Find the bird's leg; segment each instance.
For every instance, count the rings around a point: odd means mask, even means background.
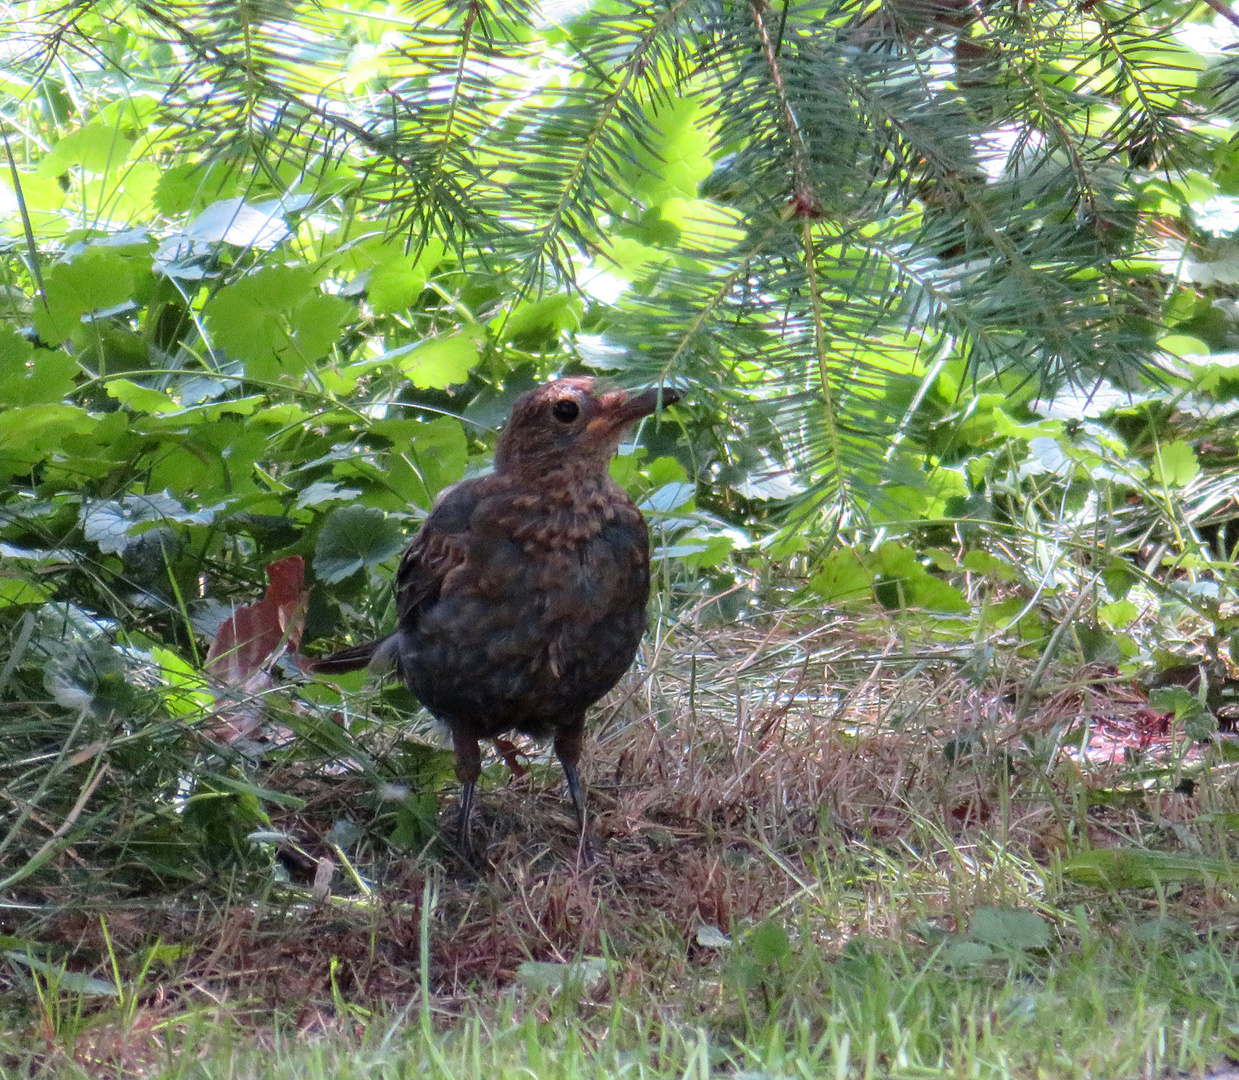
[[[472,863],[475,859],[470,830],[470,821],[476,786],[481,770],[481,755],[478,739],[453,728],[453,739],[456,775],[461,784],[460,802],[457,826],[457,841],[463,855]]]
[[[588,836],[585,798],[580,784],[577,766],[581,754],[583,739],[583,718],[579,718],[576,722],[555,736],[554,747],[564,772],[578,824],[578,850],[582,860],[587,863],[593,860],[593,853]]]

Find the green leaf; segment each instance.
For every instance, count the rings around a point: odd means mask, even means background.
[[[827,603],[847,602],[869,597],[872,576],[852,548],[840,548],[830,554],[823,562],[821,567],[809,580],[809,588]]]
[[[981,574],[996,580],[1009,581],[1014,580],[1017,575],[1015,570],[1009,562],[980,549],[971,549],[964,556],[962,564],[967,571]]]
[[[187,524],[210,524],[214,519],[214,512],[210,509],[189,512],[182,504],[165,492],[154,492],[147,495],[130,495],[118,500],[85,502],[78,517],[86,539],[97,543],[101,552],[108,554],[125,552],[134,537],[134,530],[141,526],[164,520]]]
[[[142,386],[127,379],[118,378],[109,380],[107,384],[107,393],[124,405],[134,411],[156,414],[177,411],[180,406],[161,391]]]
[[[1151,888],[1161,884],[1189,881],[1207,883],[1214,881],[1239,882],[1239,868],[1232,862],[1212,858],[1139,849],[1096,848],[1075,855],[1064,863],[1063,872],[1068,879],[1082,884],[1110,888]]]
[[[15,577],[0,577],[0,608],[12,606],[43,603],[54,595],[53,590],[46,586]]]
[[[163,700],[170,713],[176,716],[204,716],[209,711],[215,700],[201,673],[180,656],[169,649],[153,647],[150,653],[167,690],[163,695]]]
[[[1139,617],[1140,610],[1133,602],[1124,599],[1107,604],[1101,607],[1098,612],[1099,619],[1108,626],[1115,630],[1120,630],[1128,626]]]
[[[256,379],[275,381],[285,374],[300,376],[311,362],[324,356],[338,340],[341,325],[354,314],[354,306],[342,298],[323,294],[315,287],[313,271],[305,265],[293,266],[271,266],[248,275],[218,292],[205,309],[205,316],[214,346],[245,362],[247,374]]]
[[[328,295],[315,291],[290,313],[291,344],[289,353],[306,365],[327,355],[339,339],[342,326],[356,314],[354,305],[342,297]],[[280,353],[281,361],[287,361],[290,354]]]
[[[974,914],[969,927],[970,936],[976,941],[1006,950],[1023,950],[1046,948],[1050,943],[1050,930],[1045,920],[1035,913],[1018,909],[980,908]]]
[[[948,946],[942,954],[942,961],[945,967],[957,969],[974,967],[994,958],[994,951],[985,944],[969,941],[957,941]]]
[[[239,195],[241,191],[240,182],[242,178],[239,169],[229,160],[205,164],[196,162],[176,164],[163,172],[156,186],[153,197],[156,208],[165,216],[174,217],[186,212],[198,212],[217,201]]]
[[[76,972],[66,971],[63,965],[53,965],[40,960],[24,952],[13,950],[5,950],[4,955],[15,963],[44,976],[49,985],[54,985],[58,991],[91,996],[103,996],[120,997],[120,992],[117,986],[110,982]]]
[[[126,161],[133,146],[133,141],[125,137],[116,128],[98,123],[91,123],[67,135],[58,141],[40,165],[40,171],[47,175],[55,175],[72,166],[79,166],[91,172],[100,173],[115,169]]]
[[[386,354],[385,359],[395,359],[397,368],[417,387],[443,389],[466,381],[471,371],[477,364],[486,341],[486,332],[481,326],[469,325],[456,334],[436,337],[413,346]]]
[[[22,406],[58,403],[73,391],[79,367],[75,358],[61,351],[50,352],[43,350],[35,351],[28,341],[12,331],[0,330],[0,404]]]
[[[401,254],[382,263],[370,271],[366,286],[367,301],[375,314],[386,314],[405,310],[414,302],[423,290],[430,275],[446,254],[445,246],[439,240],[432,240],[417,258]]]
[[[1159,447],[1155,455],[1151,470],[1154,480],[1171,488],[1185,486],[1199,474],[1200,467],[1195,450],[1183,440],[1178,440],[1168,445]]]
[[[970,611],[971,607],[958,589],[930,574],[920,562],[917,553],[908,546],[891,541],[878,548],[875,570],[879,570],[879,576],[875,578],[874,589],[883,605],[889,608],[903,607],[918,607],[933,611],[959,612]]]
[[[520,342],[524,345],[533,346],[558,335],[561,331],[578,329],[584,305],[578,295],[561,293],[534,300],[524,301],[517,305],[506,319],[502,315],[493,320],[493,326],[502,333],[502,340],[506,342]]]
[[[10,409],[0,413],[0,450],[31,451],[46,451],[56,448],[64,438],[72,434],[84,434],[96,427],[97,421],[84,410],[75,406],[59,404],[43,404]]]
[[[680,556],[685,565],[697,568],[710,568],[719,566],[726,562],[734,548],[734,541],[731,536],[712,536],[698,549]]]
[[[130,299],[133,294],[135,280],[130,261],[113,249],[93,245],[69,262],[57,262],[45,276],[46,308],[41,302],[34,305],[33,321],[40,338],[47,345],[59,345],[80,326],[81,317],[89,312],[114,307]]]
[[[409,420],[382,420],[371,425],[370,431],[392,441],[393,451],[388,464],[387,484],[404,499],[429,510],[436,495],[443,489],[463,477],[468,463],[467,439],[460,421],[450,417],[441,417],[429,422]]]
[[[428,507],[440,491],[464,477],[468,462],[467,440],[461,422],[449,417],[441,417],[418,427],[409,452],[425,490],[423,505]]]
[[[1176,719],[1181,720],[1204,709],[1197,696],[1185,687],[1176,685],[1156,688],[1149,692],[1150,705],[1160,713],[1174,713]]]
[[[774,919],[766,919],[747,934],[747,943],[754,958],[760,963],[770,966],[781,965],[789,959],[791,954],[791,944],[786,930],[780,922]]]
[[[649,206],[657,206],[674,197],[693,199],[697,196],[699,185],[712,171],[711,155],[714,133],[705,117],[705,107],[700,96],[686,95],[663,100],[649,118],[649,130],[642,133],[642,139],[633,138],[631,152],[634,159],[631,182],[633,191]]]
[[[376,509],[355,504],[336,508],[329,514],[320,531],[316,543],[313,564],[316,575],[326,584],[333,584],[341,581],[365,567],[378,565],[401,551],[407,542],[399,524]]]

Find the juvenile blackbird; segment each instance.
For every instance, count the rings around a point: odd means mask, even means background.
[[[631,424],[679,398],[672,388],[650,389],[636,395],[598,388],[593,378],[572,376],[539,387],[519,397],[497,444],[492,474],[460,482],[444,491],[402,558],[396,577],[398,625],[391,635],[314,661],[310,670],[329,675],[365,667],[393,668],[429,711],[451,729],[461,795],[458,828],[461,849],[472,855],[469,824],[481,759],[479,741],[516,730],[536,738],[553,738],[576,814],[581,844],[585,845],[585,803],[577,771],[586,709],[611,689],[632,663],[645,629],[650,576],[647,523],[626,493],[609,475],[608,463]]]

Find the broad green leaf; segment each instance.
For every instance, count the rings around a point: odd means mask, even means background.
[[[446,250],[441,241],[434,240],[415,258],[401,254],[377,266],[370,272],[366,287],[367,300],[372,310],[377,314],[385,314],[405,310],[417,299],[434,269],[445,256]]]
[[[135,412],[158,413],[175,412],[180,406],[163,392],[139,385],[126,378],[110,379],[107,384],[107,393]]]
[[[47,345],[59,345],[80,326],[81,317],[89,312],[114,307],[130,299],[133,294],[135,280],[129,259],[109,247],[92,246],[68,262],[59,262],[45,275],[46,306],[39,302],[34,305],[34,324],[41,340]]]
[[[781,965],[788,961],[791,955],[791,946],[787,931],[777,919],[767,919],[751,930],[746,937],[747,944],[754,957],[759,963],[770,966]]]
[[[642,139],[633,138],[632,190],[649,206],[659,206],[674,197],[696,199],[700,183],[712,172],[711,151],[714,138],[702,99],[693,94],[663,99],[647,117],[650,130],[642,132]]]
[[[511,342],[550,339],[562,331],[578,329],[584,306],[579,296],[567,293],[560,293],[534,300],[526,300],[517,305],[506,319],[501,314],[492,323],[495,330],[502,333],[502,341]]]
[[[61,351],[34,350],[30,344],[18,334],[0,329],[0,404],[22,406],[58,403],[73,391],[75,378],[79,370],[77,361],[71,356]]]
[[[929,573],[920,563],[916,551],[902,544],[888,542],[879,548],[873,569],[878,570],[879,575],[874,582],[874,589],[883,605],[889,608],[900,607],[917,607],[932,611],[962,612],[971,610],[970,605],[959,590]]]
[[[336,508],[327,518],[319,532],[315,547],[313,564],[316,575],[326,584],[333,584],[341,581],[365,567],[376,566],[400,552],[407,541],[400,524],[375,508],[354,504]]]
[[[847,602],[869,597],[872,575],[864,565],[854,550],[850,548],[840,548],[830,554],[823,562],[820,568],[809,580],[809,588],[827,603]]]
[[[51,598],[53,590],[46,586],[22,578],[8,577],[0,577],[0,608],[16,605],[39,604]]]
[[[661,211],[664,220],[673,224],[680,230],[683,245],[705,251],[725,249],[743,242],[745,235],[744,219],[734,208],[721,206],[708,200],[672,198],[664,204]]]
[[[611,270],[627,280],[637,280],[650,271],[665,265],[671,258],[670,252],[644,244],[633,238],[622,236],[614,236],[607,239],[603,246],[603,256],[602,267]]]
[[[452,335],[444,335],[427,340],[407,351],[401,350],[387,355],[415,387],[442,389],[465,382],[473,368],[478,364],[486,339],[486,332],[481,326],[471,325]]]
[[[983,943],[968,941],[957,941],[949,945],[941,955],[944,966],[949,968],[962,969],[971,968],[995,958],[995,954],[991,948]]]
[[[449,417],[441,417],[418,427],[409,452],[417,471],[425,486],[428,504],[441,490],[464,477],[468,461],[467,442],[461,422]]]
[[[1158,347],[1176,357],[1207,357],[1210,352],[1209,345],[1197,338],[1181,334],[1172,334],[1160,338],[1157,343]]]
[[[698,568],[709,568],[722,566],[730,556],[735,542],[731,536],[715,536],[710,538],[695,551],[685,553],[681,558],[687,566]]]
[[[355,306],[344,298],[315,292],[293,310],[290,319],[292,335],[291,351],[306,365],[327,355],[339,339],[341,326],[355,315]]]
[[[460,422],[450,417],[441,417],[431,421],[391,420],[379,421],[371,426],[371,431],[392,441],[393,449],[388,468],[388,479],[390,486],[408,500],[428,510],[441,490],[464,476],[468,461],[467,440]]]
[[[673,483],[685,483],[689,480],[687,471],[679,461],[671,456],[660,456],[649,463],[645,470],[651,489],[657,489]]]
[[[207,164],[194,162],[173,165],[161,175],[154,193],[155,206],[160,212],[169,217],[176,217],[185,212],[199,212],[214,202],[238,195],[243,177],[231,159]]]
[[[222,288],[207,305],[204,314],[214,345],[245,361],[272,361],[292,344],[287,321],[288,313],[309,297],[314,287],[313,273],[308,266],[277,266],[262,269]]]
[[[321,505],[330,502],[353,502],[363,494],[361,489],[344,487],[340,485],[326,481],[315,481],[299,492],[296,504],[298,510]]]
[[[969,929],[971,937],[976,941],[1002,949],[1021,950],[1045,948],[1050,944],[1050,930],[1045,920],[1035,913],[1017,909],[995,908],[980,908],[973,915]]]
[[[179,655],[169,649],[154,647],[150,652],[167,691],[163,695],[164,704],[172,714],[183,717],[204,715],[209,711],[215,700],[200,672]]]
[[[322,294],[315,285],[313,272],[308,266],[276,266],[255,272],[222,289],[205,308],[205,318],[215,346],[246,362],[246,373],[257,380],[276,381],[284,374],[299,376],[311,362],[324,356],[338,339],[341,325],[353,314],[353,306],[343,298]]]
[[[128,495],[121,499],[83,503],[79,518],[85,538],[96,543],[103,554],[122,553],[127,549],[139,527],[163,520],[186,524],[206,525],[214,521],[214,512],[210,509],[190,511],[164,491],[144,495]]]
[[[1198,697],[1184,686],[1172,685],[1152,689],[1149,693],[1149,704],[1160,713],[1174,713],[1176,720],[1184,721],[1192,719],[1207,710]]]
[[[1136,605],[1128,600],[1124,599],[1107,604],[1101,607],[1098,612],[1099,619],[1108,626],[1115,630],[1120,630],[1127,627],[1139,617],[1140,611]]]
[[[39,168],[46,175],[55,175],[72,166],[79,166],[91,172],[98,173],[116,169],[126,161],[134,143],[114,128],[103,124],[91,123],[67,135],[56,143]]]
[[[1182,487],[1191,482],[1200,472],[1200,465],[1194,449],[1185,441],[1179,440],[1157,448],[1152,465],[1152,475],[1156,481],[1169,487]]]
[[[973,549],[966,553],[963,560],[963,568],[974,573],[979,573],[997,580],[1010,581],[1015,579],[1017,575],[1015,568],[1011,566],[1009,562],[980,549]]]
[[[98,422],[84,410],[75,406],[59,404],[40,404],[10,409],[0,412],[0,450],[29,450],[44,451],[55,448],[67,435],[88,433]]]

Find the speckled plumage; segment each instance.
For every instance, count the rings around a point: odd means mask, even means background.
[[[423,704],[452,730],[461,795],[461,845],[469,849],[468,817],[481,762],[478,741],[514,730],[555,741],[584,837],[584,803],[576,773],[586,709],[612,688],[632,663],[645,629],[649,584],[648,530],[644,519],[625,492],[609,476],[608,463],[628,426],[678,397],[670,389],[629,396],[622,391],[598,392],[592,378],[569,378],[544,385],[519,398],[497,446],[494,474],[462,482],[445,491],[403,556],[397,575],[398,627],[389,637],[316,661],[312,669],[327,675],[371,664],[392,665]]]

